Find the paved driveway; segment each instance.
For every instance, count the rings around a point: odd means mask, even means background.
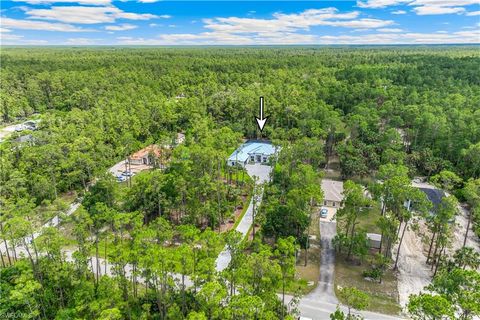
[[[0,142],[1,142],[6,138],[12,134],[18,126],[18,124],[14,124],[16,125],[11,125],[1,128],[0,129]]]
[[[327,212],[327,217],[325,218],[320,217],[320,221],[334,221],[335,215],[338,209],[338,208],[323,206],[319,209],[327,209],[328,213]]]
[[[246,165],[247,172],[253,179],[253,175],[258,177],[258,184],[268,181],[271,170],[271,167],[269,166],[258,164]],[[252,224],[253,220],[253,199],[252,199],[241,221],[237,226],[235,230],[241,233],[245,237]],[[219,255],[216,261],[216,271],[222,271],[227,268],[231,260],[231,256],[229,250],[225,248]],[[260,204],[261,204],[263,191],[259,198],[256,205],[257,209]]]
[[[259,164],[247,164],[245,167],[250,177],[256,176],[259,178],[258,183],[262,183],[268,181],[269,181],[270,173],[272,169],[270,166]]]
[[[334,278],[335,256],[335,252],[332,241],[336,234],[336,221],[320,221],[321,248],[320,277],[317,287],[310,293],[303,298],[301,302],[318,301],[328,302],[334,304],[338,303],[334,290]]]

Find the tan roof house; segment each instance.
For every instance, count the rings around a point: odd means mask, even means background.
[[[321,186],[324,196],[324,200],[323,205],[325,206],[339,208],[343,199],[343,182],[339,181],[332,180],[326,179],[321,180]]]
[[[129,157],[129,161],[131,165],[154,165],[156,161],[161,155],[162,151],[160,147],[154,144],[146,147],[134,153]]]

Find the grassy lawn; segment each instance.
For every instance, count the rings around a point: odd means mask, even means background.
[[[238,225],[242,219],[246,212],[248,208],[251,201],[252,195],[253,194],[249,194],[249,195],[246,199],[244,203],[242,204],[243,206],[241,214],[236,219],[234,224],[232,228],[232,229],[236,229]]]
[[[365,280],[362,274],[364,270],[369,269],[368,263],[364,263],[360,266],[352,265],[345,261],[343,256],[337,255],[335,266],[335,282],[336,292],[338,286],[343,287],[354,287],[367,293],[370,298],[370,303],[368,307],[368,310],[394,315],[398,315],[400,313],[401,309],[397,302],[398,301],[397,280],[393,272],[389,269],[385,274],[381,284],[379,283]]]
[[[360,215],[358,219],[357,218],[357,223],[358,223],[356,228],[362,229],[369,233],[381,233],[380,229],[376,224],[380,216],[381,211],[379,206],[376,206],[371,209],[370,210],[368,214],[364,215]]]
[[[300,250],[297,260],[296,269],[296,275],[297,281],[288,288],[290,293],[294,293],[295,291],[300,290],[304,294],[308,293],[316,287],[320,276],[320,271],[319,267],[320,263],[320,241],[319,218],[318,212],[313,213],[309,229],[310,241],[310,248],[308,249],[307,260],[307,264],[305,265],[305,250]]]

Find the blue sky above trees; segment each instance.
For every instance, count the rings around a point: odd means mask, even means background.
[[[95,0],[17,0],[13,1],[1,1],[1,44],[22,45],[217,45],[348,44],[421,44],[480,43],[480,6],[477,0],[374,0],[352,1],[309,1],[301,2],[279,1],[171,1],[167,2],[151,0],[125,1]]]

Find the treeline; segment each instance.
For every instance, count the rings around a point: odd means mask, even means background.
[[[245,245],[238,233],[229,233],[225,239],[209,229],[202,232],[192,225],[174,226],[160,216],[144,226],[140,212],[120,212],[108,207],[103,203],[97,202],[93,208],[79,210],[72,216],[73,226],[72,235],[76,242],[75,250],[65,252],[66,239],[56,228],[50,227],[44,230],[41,236],[28,246],[33,248],[27,259],[20,259],[13,264],[0,268],[0,283],[2,290],[0,297],[0,314],[5,317],[18,317],[22,319],[173,319],[269,319],[290,318],[275,292],[292,281],[294,273],[294,238],[281,239],[275,247],[262,246],[246,254]],[[232,265],[222,273],[215,272],[215,261],[219,251],[225,242],[232,251]],[[98,233],[106,226],[110,226],[111,243],[107,244],[108,238],[99,240]],[[105,240],[106,259],[99,258],[99,251],[103,253]]]
[[[21,260],[14,251],[2,257],[2,312],[19,310],[29,318],[152,318],[231,319],[273,319],[288,316],[274,293],[286,289],[294,274],[294,253],[298,246],[308,248],[307,228],[314,205],[321,199],[319,171],[326,165],[335,165],[338,157],[342,177],[354,179],[375,175],[386,183],[370,187],[374,199],[366,200],[359,184],[347,183],[347,204],[339,216],[343,229],[336,242],[349,258],[362,258],[366,235],[355,227],[363,208],[385,199],[378,225],[384,234],[380,258],[390,259],[391,246],[398,240],[401,249],[403,232],[416,220],[402,205],[411,198],[428,219],[426,203],[410,186],[410,177],[424,174],[471,206],[470,222],[480,231],[480,188],[480,92],[479,55],[476,47],[399,48],[303,48],[52,48],[1,48],[0,116],[3,123],[12,123],[40,112],[39,130],[33,131],[27,143],[14,140],[23,132],[0,144],[0,222],[2,241],[31,250]],[[265,187],[263,203],[256,218],[264,240],[274,239],[268,247],[258,240],[246,247],[237,234],[229,234],[225,240],[212,231],[228,219],[245,194],[254,192],[247,176],[226,166],[225,160],[244,138],[260,138],[253,116],[258,114],[258,96],[265,96],[268,123],[262,135],[283,148],[273,164],[272,182]],[[139,174],[130,188],[119,188],[111,178],[103,178],[107,168],[148,144],[172,145],[178,131],[186,134],[185,144],[174,148],[167,170]],[[58,212],[65,211],[58,196],[74,189],[84,196],[83,206],[71,221],[73,240],[49,227],[38,240],[28,244],[24,238],[36,231],[39,223],[36,211],[53,203]],[[428,221],[430,249],[429,262],[441,275],[455,203],[445,204],[445,212]],[[213,258],[225,242],[232,253],[231,266],[222,274],[213,273]],[[92,265],[99,262],[102,251],[114,270],[110,277],[97,277],[103,273]],[[69,259],[63,250],[68,241],[76,248]],[[193,287],[185,285],[187,277],[195,282]],[[196,265],[198,253],[205,265]]]
[[[266,97],[266,110],[270,117],[266,132],[267,136],[287,140],[305,136],[322,138],[335,145],[345,137],[350,137],[338,147],[345,176],[366,175],[385,163],[404,161],[422,174],[431,175],[446,169],[452,170],[464,178],[479,177],[478,145],[480,138],[478,109],[480,77],[476,71],[480,66],[476,47],[393,48],[322,48],[154,49],[113,48],[95,49],[24,49],[6,48],[2,51],[1,116],[6,122],[37,112],[82,110],[106,123],[97,127],[106,129],[111,135],[127,126],[134,139],[143,141],[161,131],[185,130],[201,118],[211,118],[218,124],[227,126],[244,136],[253,137],[257,134],[252,116],[256,114],[259,95]],[[113,145],[126,145],[113,136],[107,142]]]

